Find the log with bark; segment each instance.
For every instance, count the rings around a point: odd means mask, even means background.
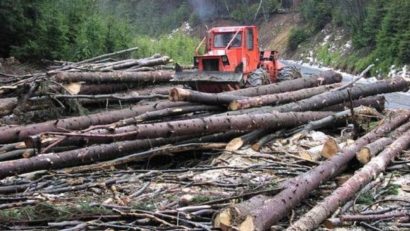
[[[405,124],[397,129],[397,133],[404,133],[382,152],[378,156],[374,158],[361,169],[358,171],[348,180],[341,186],[334,191],[321,202],[318,204],[308,212],[304,214],[301,218],[290,226],[287,230],[312,230],[319,226],[324,220],[337,210],[338,207],[345,203],[351,198],[364,186],[370,182],[373,178],[386,169],[393,158],[398,155],[410,145],[410,131],[407,124]]]
[[[294,91],[275,94],[272,94],[260,96],[241,99],[235,100],[231,102],[228,106],[229,110],[236,110],[248,108],[253,107],[257,107],[265,105],[278,105],[300,100],[314,96],[325,92],[340,86],[340,84],[330,84],[332,85],[327,85],[316,87]]]
[[[263,127],[271,129],[296,126],[310,121],[329,116],[333,112],[322,112],[282,113],[272,112],[274,113],[249,114],[230,116],[209,116],[204,118],[155,123],[147,124],[131,125],[114,129],[99,129],[91,131],[87,133],[47,132],[42,138],[46,139],[50,136],[73,137],[76,139],[81,138],[93,142],[110,142],[122,140],[139,139],[163,137],[180,136],[201,133],[213,133],[234,130],[247,131]]]
[[[373,108],[380,112],[384,111],[385,107],[385,97],[382,95],[377,95],[375,96],[370,96],[351,101],[347,100],[339,104],[334,105],[323,108],[320,110],[327,111],[342,111],[346,109],[346,108],[364,106]]]
[[[284,183],[286,188],[273,197],[269,198],[264,197],[262,201],[257,199],[251,199],[254,204],[261,204],[250,210],[241,210],[241,204],[250,202],[245,201],[238,205],[233,205],[223,210],[215,217],[214,222],[215,226],[225,230],[233,226],[239,227],[239,230],[267,230],[285,216],[315,189],[323,182],[327,180],[345,168],[347,164],[355,155],[360,148],[377,139],[384,136],[408,120],[410,116],[410,111],[401,111],[394,114],[395,115],[385,119],[383,123],[375,129],[360,138],[353,144],[341,150],[340,154],[336,155],[331,159],[324,162],[317,167]]]
[[[147,82],[151,83],[155,83],[168,82],[173,77],[174,73],[173,71],[160,71],[138,72],[114,71],[116,72],[60,72],[54,77],[56,81],[63,82],[75,82],[98,83],[130,83],[139,84]]]
[[[243,99],[246,96],[256,96],[279,93],[298,90],[306,88],[315,87],[321,85],[331,84],[340,82],[342,80],[342,76],[339,74],[331,71],[327,71],[322,73],[318,76],[307,78],[301,78],[293,80],[285,81],[273,84],[266,85],[238,90],[227,93],[222,93],[214,94],[201,92],[185,89],[176,88],[170,91],[170,99],[174,101],[184,101],[197,102],[214,105],[228,104],[235,100]]]
[[[357,152],[356,157],[357,160],[363,164],[367,164],[370,160],[372,158],[382,151],[395,140],[400,136],[401,136],[404,130],[410,129],[410,123],[407,123],[405,127],[404,125],[399,129],[398,129],[394,132],[388,137],[383,137],[361,148],[359,152]]]
[[[73,166],[88,164],[98,161],[108,160],[143,150],[145,150],[155,146],[186,140],[188,137],[178,137],[174,138],[165,139],[163,138],[153,139],[137,140],[98,145],[57,153],[43,154],[31,158],[0,162],[0,179],[12,175],[47,169],[56,169]]]
[[[344,101],[358,99],[358,98],[368,96],[385,93],[399,91],[405,91],[409,89],[410,83],[402,78],[394,78],[396,79],[381,81],[366,85],[352,87],[352,88],[323,93],[306,99],[295,102],[273,107],[266,106],[260,109],[246,109],[235,111],[231,114],[255,113],[253,112],[268,111],[275,110],[281,112],[297,111],[316,110],[329,106],[341,103]],[[255,130],[254,133],[262,131]]]
[[[182,102],[177,102],[173,103],[165,101],[154,104],[141,106],[138,105],[130,108],[119,110],[115,110],[107,112],[103,112],[90,115],[74,117],[60,120],[42,122],[42,123],[26,125],[25,126],[3,127],[0,128],[0,144],[22,141],[29,136],[49,131],[79,130],[87,128],[93,125],[107,124],[115,122],[125,118],[134,117],[148,111],[158,110],[175,106],[177,107],[186,105],[188,103]]]

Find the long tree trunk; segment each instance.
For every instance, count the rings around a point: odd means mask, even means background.
[[[69,118],[60,120],[48,121],[41,123],[27,125],[23,126],[5,127],[0,127],[0,143],[8,143],[21,141],[30,136],[44,132],[68,130],[79,130],[87,128],[92,125],[107,124],[112,123],[127,118],[136,116],[148,111],[153,111],[175,106],[175,107],[190,104],[183,102],[172,103],[165,101],[154,104],[142,106],[136,106],[125,109],[99,113],[90,115]]]
[[[382,95],[378,95],[374,96],[370,96],[363,98],[358,99],[351,102],[349,101],[351,100],[347,100],[339,104],[334,105],[322,108],[321,110],[326,111],[341,111],[351,107],[351,106],[355,107],[364,106],[375,108],[377,111],[382,112],[385,108],[385,97]]]
[[[327,180],[338,172],[340,172],[355,155],[358,150],[365,145],[383,136],[397,127],[409,119],[410,115],[410,110],[397,113],[388,119],[384,120],[384,123],[364,136],[360,138],[352,145],[345,148],[337,155],[313,169],[286,182],[286,188],[276,195],[261,202],[262,206],[252,210],[248,213],[242,214],[237,213],[236,206],[234,205],[221,211],[215,219],[215,223],[220,223],[220,227],[228,227],[232,225],[238,225],[241,230],[266,230],[285,216],[306,197],[323,182]],[[219,221],[222,216],[228,222],[223,224]]]
[[[267,111],[271,111],[272,109],[281,112],[297,111],[316,110],[325,107],[341,103],[348,100],[353,100],[362,97],[385,93],[399,91],[403,91],[408,90],[410,83],[402,78],[396,78],[389,81],[388,80],[360,86],[355,86],[351,88],[328,92],[313,96],[307,99],[274,107],[265,107],[259,110],[255,109],[246,109],[233,112],[236,113],[244,113],[248,110],[253,110],[250,112]],[[261,132],[256,130],[254,133]]]
[[[67,167],[92,163],[96,161],[102,161],[111,159],[126,155],[131,153],[140,151],[151,148],[151,147],[186,140],[188,137],[178,137],[174,138],[170,138],[166,139],[162,138],[155,139],[137,140],[97,145],[65,152],[45,154],[26,159],[22,159],[11,161],[0,162],[0,179],[8,176],[40,170],[47,169],[57,169]]]
[[[373,177],[384,171],[393,158],[399,154],[410,145],[410,130],[406,132],[399,138],[395,141],[376,157],[374,158],[361,169],[358,171],[348,180],[341,186],[334,191],[327,197],[308,212],[304,214],[301,218],[288,228],[288,230],[312,230],[319,226],[324,220],[337,210],[338,207],[345,203],[351,198],[364,186],[371,181]]]
[[[230,103],[228,108],[231,110],[236,110],[248,108],[253,107],[257,107],[265,105],[278,105],[300,100],[311,97],[315,95],[320,94],[340,86],[340,84],[330,84],[332,85],[327,85],[311,88],[298,90],[296,91],[273,94],[266,95],[235,100]]]
[[[253,114],[251,115],[248,114],[232,116],[220,116],[218,117],[210,116],[202,118],[147,124],[131,125],[111,130],[105,129],[94,130],[88,133],[48,133],[51,135],[64,136],[77,138],[80,137],[90,142],[110,142],[122,140],[139,139],[176,136],[180,136],[193,134],[210,133],[220,132],[234,130],[247,131],[263,127],[273,129],[271,128],[291,127],[299,125],[304,123],[331,115],[333,112],[324,112],[280,113],[274,112],[272,113]]]
[[[96,94],[94,95],[101,94],[107,94],[116,93],[129,90],[131,92],[138,95],[145,95],[160,94],[167,95],[171,89],[175,87],[175,86],[160,85],[150,86],[145,87],[142,89],[136,89],[137,85],[129,84],[80,84],[80,88],[77,94]]]
[[[402,78],[394,78],[396,79],[380,81],[373,83],[365,85],[360,85],[347,89],[326,92],[309,98],[292,103],[287,104],[280,106],[275,107],[275,110],[283,112],[290,111],[300,111],[321,109],[321,108],[341,103],[348,100],[354,100],[363,97],[386,93],[398,91],[406,91],[409,89],[410,83]]]
[[[61,72],[56,75],[55,79],[60,82],[76,82],[99,83],[141,83],[148,82],[152,83],[167,82],[171,79],[175,72],[169,71],[159,71],[137,72],[116,71],[114,72]]]
[[[224,104],[228,104],[235,100],[243,99],[246,96],[255,96],[279,93],[291,91],[323,85],[336,83],[341,81],[343,77],[339,74],[331,71],[327,71],[322,73],[318,76],[307,78],[301,78],[293,80],[285,81],[273,84],[266,85],[255,87],[243,89],[226,93],[222,93],[214,94],[195,91],[184,89],[178,89],[178,88],[171,90],[170,95],[170,99],[174,101],[183,101],[200,102],[206,104],[219,105]]]

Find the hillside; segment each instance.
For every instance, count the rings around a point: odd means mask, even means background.
[[[38,0],[26,5],[24,1],[3,0],[0,4],[0,20],[4,22],[0,26],[3,38],[0,42],[0,57],[6,58],[12,56],[23,62],[39,63],[45,60],[63,60],[76,61],[101,54],[135,46],[141,47],[134,55],[138,58],[150,56],[158,52],[169,56],[177,62],[187,64],[191,62],[193,51],[208,27],[216,26],[257,24],[260,29],[260,40],[262,48],[279,50],[284,58],[298,60],[336,67],[351,72],[359,72],[374,62],[377,66],[371,70],[371,74],[386,74],[394,70],[398,70],[410,62],[410,24],[409,20],[410,2],[405,0],[386,1],[374,0],[361,0],[348,2],[337,0],[326,1],[322,0],[288,1],[270,0],[261,1],[255,0],[224,0],[202,1],[198,0],[170,1],[163,0],[153,1],[145,0],[123,1],[104,0],[100,1],[84,0],[74,0],[69,2],[61,0],[54,1]]]

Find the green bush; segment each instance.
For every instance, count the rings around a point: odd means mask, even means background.
[[[309,36],[309,34],[305,29],[301,28],[293,28],[290,33],[287,48],[291,51],[295,51],[301,43],[305,41]]]
[[[137,53],[137,57],[144,57],[151,56],[157,53],[170,56],[176,62],[183,64],[192,64],[194,52],[200,41],[196,38],[191,37],[181,32],[177,32],[170,35],[165,35],[161,36],[157,39],[154,39],[148,36],[137,36],[132,43],[140,48]]]

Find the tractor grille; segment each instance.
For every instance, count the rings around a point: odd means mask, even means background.
[[[203,67],[205,71],[219,71],[219,59],[205,59],[201,60],[203,61]]]

